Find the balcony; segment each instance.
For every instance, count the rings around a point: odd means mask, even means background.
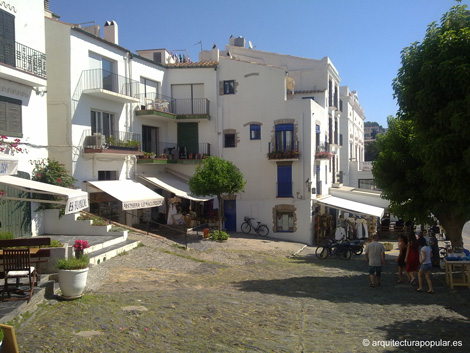
[[[185,147],[180,144],[176,143],[162,142],[157,145],[157,150],[154,157],[147,158],[146,156],[139,157],[138,164],[169,164],[173,163],[186,164],[193,164],[202,163],[203,159],[211,155],[211,147],[209,143],[198,143],[197,145]]]
[[[203,98],[174,99],[155,93],[139,94],[140,108],[135,114],[138,116],[153,118],[159,120],[163,120],[174,119],[172,120],[210,119],[210,103],[208,99]]]
[[[144,155],[141,149],[141,135],[133,133],[118,131],[113,131],[109,134],[99,133],[92,133],[92,130],[85,130],[82,137],[84,153],[87,154],[107,154],[128,155],[130,154],[138,156]]]
[[[46,86],[46,55],[43,53],[17,42],[13,42],[9,43],[4,41],[0,45],[0,63],[5,65],[0,65],[0,77],[9,80],[23,84],[32,87],[42,87]]]
[[[330,151],[330,145],[326,143],[324,145],[320,145],[316,146],[316,150],[315,157],[317,159],[325,159],[329,160],[334,154],[334,153]]]
[[[295,141],[293,142],[287,143],[283,145],[279,145],[275,144],[273,146],[270,142],[268,145],[268,160],[299,160],[300,156],[299,141]]]
[[[109,71],[99,69],[83,70],[74,94],[74,100],[79,100],[80,93],[86,94],[92,96],[122,103],[136,103],[140,101],[138,99],[140,83],[123,76],[118,75]]]

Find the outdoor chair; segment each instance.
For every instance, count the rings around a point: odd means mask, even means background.
[[[20,300],[27,299],[28,304],[32,296],[35,282],[36,282],[36,271],[34,266],[31,266],[30,251],[29,249],[3,249],[3,266],[5,274],[4,283],[4,287],[2,292],[1,299],[3,302],[5,293],[7,293],[9,300]],[[29,291],[29,296],[20,297],[11,299],[11,291],[9,287],[13,285],[8,283],[9,279],[16,279],[15,288],[15,293],[20,294],[26,294],[23,292]],[[29,289],[23,291],[19,289],[20,285],[20,278],[28,278]]]

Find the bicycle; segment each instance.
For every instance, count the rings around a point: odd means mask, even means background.
[[[259,235],[265,237],[269,234],[269,230],[266,224],[261,224],[261,222],[257,221],[257,225],[253,225],[252,220],[254,220],[254,218],[246,217],[244,217],[244,221],[246,221],[241,224],[241,231],[245,234],[246,234],[250,233],[252,229]]]
[[[325,259],[329,256],[336,256],[341,259],[345,259],[347,260],[351,259],[353,251],[352,251],[350,243],[337,243],[331,240],[329,240],[327,244],[323,246],[318,247],[315,253],[317,257],[321,259]]]

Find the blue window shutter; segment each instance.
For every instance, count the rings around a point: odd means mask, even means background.
[[[279,166],[277,167],[278,181],[278,197],[292,197],[292,166],[288,165],[290,166]]]

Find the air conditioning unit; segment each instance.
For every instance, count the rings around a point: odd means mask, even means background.
[[[101,149],[105,146],[106,138],[105,140],[105,135],[103,135],[99,133],[95,133],[95,134],[91,136],[87,136],[85,139],[85,148],[96,149]]]

